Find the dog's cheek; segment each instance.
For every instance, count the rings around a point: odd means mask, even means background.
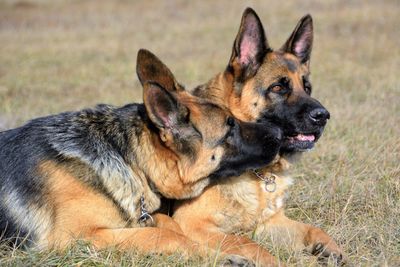
[[[209,158],[209,164],[210,164],[215,167],[213,168],[215,169],[219,166],[224,155],[224,148],[220,147],[218,147],[215,149],[214,150]]]

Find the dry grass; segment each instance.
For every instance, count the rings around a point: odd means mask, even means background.
[[[34,1],[0,1],[0,129],[15,127],[33,117],[86,107],[102,102],[118,105],[141,100],[141,90],[134,71],[137,50],[143,46],[159,55],[188,87],[204,82],[217,72],[223,69],[229,58],[232,44],[242,12],[246,6],[253,6],[265,24],[271,46],[279,47],[288,36],[298,19],[306,12],[314,16],[316,34],[312,62],[312,77],[315,94],[330,111],[332,116],[324,136],[314,151],[306,155],[293,172],[297,179],[288,204],[288,212],[291,217],[323,227],[341,243],[353,265],[362,266],[400,265],[400,84],[398,76],[400,67],[400,7],[397,1],[349,1],[339,0],[294,2],[290,1],[194,1],[60,1],[38,0]],[[93,266],[114,265],[129,266],[132,262],[136,265],[212,265],[212,261],[184,261],[177,256],[165,257],[143,256],[121,253],[114,250],[96,252],[82,244],[63,254],[0,249],[0,265],[19,266],[38,265],[88,265]],[[315,259],[265,242],[275,255],[292,265],[316,265]]]

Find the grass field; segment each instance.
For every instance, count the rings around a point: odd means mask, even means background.
[[[314,15],[315,39],[311,65],[314,94],[330,111],[331,119],[323,137],[313,151],[305,155],[293,171],[296,182],[292,189],[287,211],[290,217],[320,226],[330,234],[341,244],[353,266],[400,266],[400,6],[398,1],[346,0],[308,1],[152,1],[73,1],[50,0],[22,1],[0,0],[0,130],[15,127],[34,117],[92,106],[97,103],[122,104],[141,101],[141,89],[135,73],[136,54],[139,48],[146,48],[154,52],[173,70],[179,81],[190,87],[204,82],[223,69],[228,61],[243,9],[251,5],[262,18],[271,46],[278,48],[289,35],[300,17],[307,13]],[[0,265],[9,266],[99,266],[162,265],[213,265],[213,259],[185,261],[178,256],[139,256],[134,253],[122,253],[112,249],[98,252],[81,243],[65,253],[12,250],[0,247]],[[315,266],[315,258],[264,242],[271,251],[290,266]]]

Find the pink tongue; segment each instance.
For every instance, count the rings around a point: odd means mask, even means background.
[[[308,135],[298,134],[298,135],[294,137],[296,139],[302,141],[308,141],[313,142],[315,140],[315,136],[313,135]]]

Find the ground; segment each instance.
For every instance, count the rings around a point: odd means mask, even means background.
[[[136,54],[139,48],[147,48],[160,57],[172,70],[180,81],[189,88],[206,81],[226,66],[244,7],[251,6],[256,10],[264,24],[270,45],[278,49],[290,34],[298,20],[307,12],[314,17],[315,37],[311,65],[314,95],[330,110],[331,118],[324,134],[314,150],[306,154],[293,171],[295,182],[288,203],[288,216],[322,227],[340,243],[352,264],[356,266],[400,266],[400,72],[400,7],[398,1],[346,0],[310,1],[152,1],[76,1],[48,0],[22,1],[0,0],[0,130],[16,127],[32,118],[68,110],[76,110],[102,103],[118,105],[133,102],[141,102],[141,88],[135,73]],[[109,265],[130,266],[133,260],[135,265],[214,265],[213,259],[187,261],[176,255],[162,257],[119,252],[113,249],[98,252],[83,244],[79,244],[64,253],[14,250],[0,248],[0,265],[12,266],[71,265],[100,266]],[[315,266],[316,259],[302,253],[295,253],[264,240],[264,245],[289,266]]]

